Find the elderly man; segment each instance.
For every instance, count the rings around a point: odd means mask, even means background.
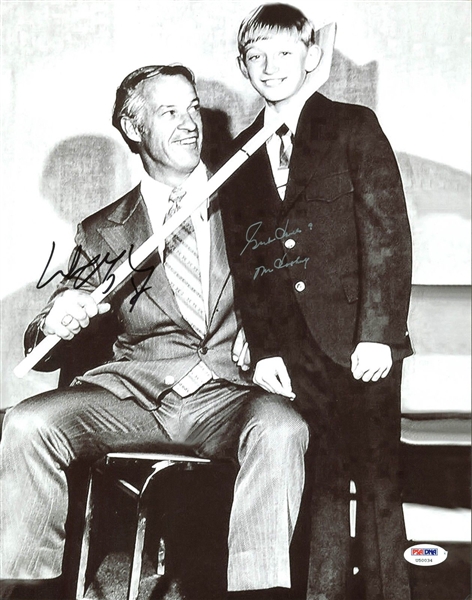
[[[117,92],[113,121],[132,150],[140,155],[145,171],[140,185],[112,204],[84,220],[79,226],[69,270],[47,306],[26,330],[26,345],[29,350],[43,335],[56,334],[65,340],[47,360],[52,368],[60,365],[66,351],[80,340],[80,333],[98,313],[109,312],[117,328],[112,359],[74,379],[72,386],[29,398],[7,412],[2,441],[1,501],[2,531],[1,557],[2,597],[25,597],[28,588],[47,589],[61,573],[68,499],[66,470],[78,460],[94,461],[107,452],[151,448],[164,442],[190,444],[202,457],[235,456],[239,462],[229,529],[228,589],[235,598],[278,597],[277,588],[290,588],[289,545],[298,514],[304,482],[304,456],[308,443],[307,426],[286,398],[256,389],[232,359],[232,347],[240,326],[233,304],[233,286],[226,255],[224,237],[217,200],[197,211],[173,233],[144,266],[134,269],[133,277],[113,293],[109,304],[96,304],[89,293],[109,277],[111,268],[129,259],[130,249],[141,245],[185,200],[185,194],[206,181],[207,173],[200,159],[202,128],[199,102],[192,73],[183,66],[154,66],[138,69],[125,78]]]

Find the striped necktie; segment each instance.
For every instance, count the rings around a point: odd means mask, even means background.
[[[279,169],[288,169],[292,150],[293,146],[292,138],[292,134],[287,126],[284,122],[276,132],[280,139],[279,167]]]
[[[281,200],[284,200],[289,174],[289,167],[290,159],[293,147],[293,137],[291,132],[284,122],[275,133],[280,139],[279,162],[276,172],[274,172],[274,178]]]
[[[182,315],[198,335],[203,338],[206,332],[206,325],[203,293],[201,279],[197,245],[195,232],[191,217],[189,217],[167,238],[164,251],[164,265],[167,276]],[[179,188],[175,188],[170,194],[169,201],[171,205],[166,215],[164,222],[179,210],[181,201],[187,192]]]

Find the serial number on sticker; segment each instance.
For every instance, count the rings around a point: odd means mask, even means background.
[[[416,558],[415,557],[414,562],[418,563],[419,562],[431,562],[432,564],[433,560],[432,559],[424,558]]]

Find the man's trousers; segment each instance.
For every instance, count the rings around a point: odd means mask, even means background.
[[[308,446],[308,427],[287,399],[213,380],[191,396],[183,398],[172,392],[166,395],[157,409],[148,413],[132,400],[120,400],[106,390],[86,384],[45,393],[22,402],[7,413],[1,445],[0,507],[2,528],[0,577],[7,579],[50,579],[61,574],[68,504],[67,469],[77,460],[92,462],[110,451],[152,450],[155,445],[162,451],[162,442],[187,443],[202,457],[236,457],[240,466],[235,485],[229,532],[228,590],[240,590],[290,586],[289,546],[297,518],[304,484],[304,455]]]

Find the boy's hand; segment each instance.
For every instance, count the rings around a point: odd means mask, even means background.
[[[256,366],[252,381],[268,392],[282,395],[292,400],[296,397],[292,390],[291,380],[282,357],[271,357],[259,361]]]
[[[351,370],[353,375],[356,380],[362,379],[363,382],[377,381],[381,378],[385,378],[389,373],[393,363],[391,349],[389,345],[375,342],[359,342],[351,358]]]
[[[88,326],[90,319],[100,313],[101,314],[110,311],[110,304],[106,303],[97,304],[90,294],[76,290],[67,290],[56,298],[52,307],[49,313],[46,317],[41,328],[46,335],[50,335],[55,334],[65,340],[70,340],[82,329]]]
[[[240,328],[233,344],[232,351],[232,360],[240,367],[242,371],[248,371],[250,367],[251,358],[250,357],[250,353],[246,339],[245,333],[243,328]]]

